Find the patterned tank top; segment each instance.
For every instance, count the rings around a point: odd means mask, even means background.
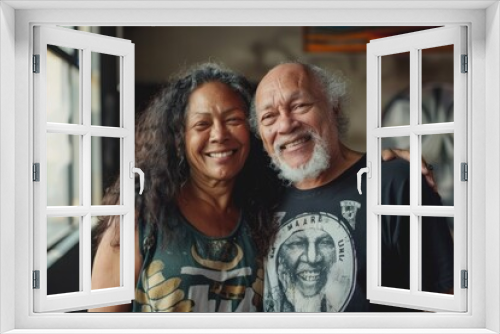
[[[175,219],[173,226],[176,226],[176,235],[164,246],[163,231],[151,234],[148,227],[139,227],[140,246],[143,259],[143,266],[138,280],[133,307],[133,312],[253,312],[262,310],[262,287],[263,271],[261,261],[257,261],[257,252],[245,219],[241,216],[235,228],[228,236],[219,238],[206,236],[189,223],[177,208],[167,219]]]

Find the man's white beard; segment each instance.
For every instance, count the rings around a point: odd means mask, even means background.
[[[278,176],[282,179],[294,183],[299,183],[307,179],[313,179],[320,175],[324,171],[330,167],[330,156],[326,142],[313,131],[306,131],[311,136],[314,143],[314,148],[311,159],[304,164],[295,168],[290,166],[281,158],[281,143],[274,144],[274,151],[278,152],[272,156],[272,167],[279,172]]]

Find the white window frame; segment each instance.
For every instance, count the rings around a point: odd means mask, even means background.
[[[0,141],[0,332],[23,333],[42,333],[44,328],[67,333],[86,328],[89,333],[117,332],[144,333],[145,328],[134,331],[141,322],[164,332],[200,333],[232,333],[237,329],[265,329],[266,333],[303,332],[341,333],[350,328],[349,333],[498,333],[500,329],[500,261],[497,256],[500,252],[500,174],[497,169],[500,164],[500,117],[498,111],[500,107],[500,13],[498,1],[434,1],[430,2],[408,1],[325,1],[213,2],[166,1],[162,2],[64,1],[6,1],[0,2]],[[464,314],[446,313],[373,315],[369,314],[184,314],[152,317],[144,314],[36,314],[32,312],[31,268],[30,251],[32,243],[32,199],[31,166],[33,125],[32,121],[30,60],[32,40],[31,27],[36,24],[96,25],[214,25],[438,25],[461,24],[469,27],[470,58],[468,131],[471,135],[469,142],[469,202],[468,219],[471,223],[468,233],[472,240],[468,246],[469,262],[468,312]],[[117,6],[130,6],[126,10]],[[136,10],[141,7],[150,9]]]
[[[34,202],[34,251],[33,268],[39,272],[39,288],[34,290],[34,312],[71,311],[131,302],[135,295],[134,272],[135,179],[132,169],[134,164],[135,146],[134,75],[134,45],[127,40],[64,28],[41,25],[34,27],[34,53],[39,56],[38,73],[33,74],[34,92],[33,100],[34,120],[34,162],[39,163],[39,181],[33,184]],[[78,92],[79,96],[79,124],[71,124],[48,122],[47,117],[47,55],[48,45],[62,46],[78,50],[80,59]],[[47,295],[48,278],[47,273],[47,217],[78,217],[79,224],[79,291],[68,293]],[[72,206],[47,206],[47,156],[47,137],[49,133],[72,135],[79,141],[79,204]],[[119,216],[120,232],[120,286],[112,288],[91,290],[91,216]],[[117,56],[120,68],[119,74],[120,96],[119,104],[120,116],[120,125],[113,127],[91,125],[91,56],[92,52]],[[91,205],[91,139],[98,138],[117,138],[120,142],[119,162],[120,202],[116,205]]]
[[[371,168],[367,182],[367,295],[371,302],[396,306],[400,305],[427,311],[441,310],[463,312],[467,309],[467,290],[461,287],[461,270],[467,270],[467,240],[466,236],[467,220],[467,182],[462,182],[460,173],[461,163],[467,163],[467,135],[466,126],[467,104],[467,81],[468,73],[462,73],[461,56],[467,54],[466,27],[457,25],[437,28],[373,40],[367,46],[367,164]],[[453,45],[454,121],[445,123],[421,124],[422,97],[422,50],[447,45]],[[426,216],[454,217],[453,278],[454,294],[433,293],[422,291],[422,242],[424,237],[421,233],[422,219]],[[454,133],[454,151],[452,164],[454,168],[454,206],[422,206],[421,169],[421,135]],[[382,57],[409,52],[410,74],[410,97],[409,124],[397,126],[382,126],[382,105],[381,101],[382,83]],[[382,215],[408,216],[409,232],[409,289],[399,289],[382,286],[382,265],[381,220]],[[382,205],[382,164],[380,158],[383,138],[406,136],[410,142],[410,181],[408,205]]]

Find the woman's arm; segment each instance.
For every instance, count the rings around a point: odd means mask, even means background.
[[[119,219],[117,222],[110,222],[109,226],[103,235],[97,249],[94,261],[92,275],[91,285],[93,290],[120,286],[120,239],[119,241],[120,230]],[[137,283],[142,265],[142,258],[139,247],[139,234],[136,223],[135,234],[135,286]],[[88,310],[88,312],[130,312],[132,309],[132,304],[123,304],[119,305],[97,308]]]

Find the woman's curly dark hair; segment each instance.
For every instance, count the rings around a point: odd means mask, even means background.
[[[204,83],[217,82],[225,84],[240,96],[245,106],[247,119],[254,87],[244,77],[217,64],[205,63],[194,67],[183,74],[169,81],[138,118],[136,128],[136,166],[142,169],[145,174],[144,194],[136,197],[136,209],[139,213],[139,223],[150,224],[153,229],[163,230],[167,242],[175,236],[175,228],[168,219],[164,219],[167,212],[175,208],[175,201],[183,185],[190,177],[190,169],[186,160],[185,137],[185,125],[188,100],[192,92]],[[276,232],[276,227],[272,218],[280,186],[274,174],[268,167],[269,161],[260,141],[250,135],[251,144],[249,156],[236,181],[233,196],[236,205],[243,210],[254,241],[261,256],[265,256]],[[105,193],[103,204],[113,204],[119,202],[119,179]],[[97,246],[103,233],[113,223],[108,220],[100,221],[95,234]]]

